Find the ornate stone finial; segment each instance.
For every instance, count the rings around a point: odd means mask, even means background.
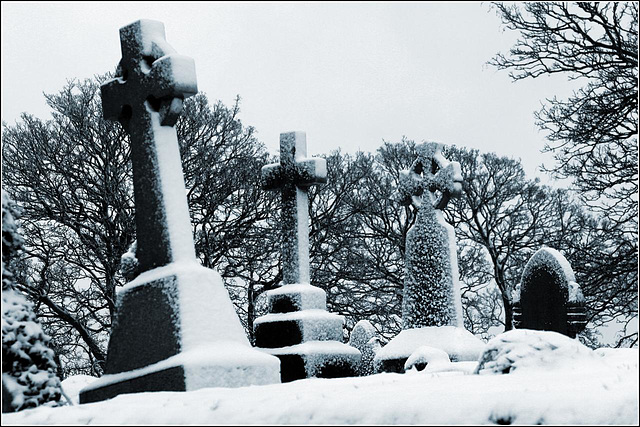
[[[449,161],[442,156],[443,145],[435,142],[421,144],[417,146],[418,156],[409,170],[401,171],[400,182],[398,189],[399,202],[403,205],[413,204],[417,208],[421,208],[425,200],[435,209],[442,210],[446,207],[451,197],[459,197],[462,192],[462,177],[459,163]]]

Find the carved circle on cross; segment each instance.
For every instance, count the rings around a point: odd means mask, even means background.
[[[435,142],[421,143],[416,148],[418,156],[409,169],[400,172],[400,182],[398,188],[398,197],[401,204],[405,206],[411,204],[419,210],[426,203],[434,209],[441,210],[445,208],[451,197],[459,197],[462,192],[462,177],[459,162],[449,162],[442,154],[443,145]]]

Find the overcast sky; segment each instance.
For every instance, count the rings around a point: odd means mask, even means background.
[[[551,156],[538,153],[544,144],[544,135],[535,127],[533,114],[547,96],[568,97],[573,85],[562,75],[512,83],[507,73],[485,65],[496,53],[507,51],[518,35],[501,29],[500,20],[488,3],[265,3],[154,3],[150,2],[32,3],[2,2],[2,119],[12,125],[23,110],[43,118],[50,117],[42,93],[58,92],[69,78],[84,78],[114,70],[121,56],[118,28],[142,18],[164,21],[168,41],[179,53],[195,59],[199,91],[205,92],[212,101],[220,99],[229,106],[237,94],[242,97],[240,118],[247,125],[254,126],[272,154],[277,154],[279,133],[294,130],[306,131],[309,154],[327,153],[340,147],[345,152],[374,151],[385,141],[397,142],[405,135],[411,139],[436,141],[521,158],[528,175],[533,176],[541,162],[551,164]]]

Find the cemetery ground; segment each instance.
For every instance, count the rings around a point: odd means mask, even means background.
[[[459,371],[410,371],[405,374],[385,373],[361,377],[330,379],[309,378],[288,383],[234,388],[208,388],[187,392],[152,392],[122,395],[102,402],[77,405],[78,391],[96,378],[85,376],[71,377],[63,382],[66,391],[77,404],[58,408],[41,407],[3,415],[3,425],[36,424],[347,424],[638,424],[638,349],[605,349],[593,352],[592,358],[583,356],[554,358],[548,355],[507,375],[497,374],[472,374],[473,362],[460,362]]]
[[[505,314],[506,331],[486,342],[464,327],[455,230],[442,213],[450,199],[464,195],[461,163],[445,159],[442,144],[427,141],[415,147],[415,159],[409,169],[399,170],[396,203],[413,207],[415,218],[403,241],[404,287],[402,297],[402,331],[382,347],[368,319],[354,325],[349,343],[344,343],[344,318],[328,308],[326,291],[310,284],[310,221],[309,186],[327,182],[327,160],[307,157],[305,132],[289,132],[280,134],[280,162],[262,166],[261,189],[280,191],[281,284],[265,293],[269,312],[251,322],[256,346],[251,344],[220,273],[203,265],[196,253],[176,125],[185,104],[184,100],[198,93],[193,59],[179,54],[167,43],[162,22],[142,19],[120,29],[122,56],[115,77],[101,84],[103,118],[119,122],[130,139],[137,241],[131,257],[132,277],[116,294],[107,353],[96,359],[105,363],[101,378],[71,376],[60,385],[49,341],[35,319],[33,304],[17,293],[22,270],[13,269],[23,243],[8,198],[3,198],[3,413],[3,425],[44,424],[448,424],[638,424],[638,348],[588,348],[575,337],[587,327],[587,302],[569,260],[545,238],[532,246],[539,247],[526,264],[509,301],[513,301],[513,319]],[[376,298],[376,314],[383,304]],[[511,239],[511,234],[499,232],[504,239]],[[92,328],[83,322],[81,332]]]

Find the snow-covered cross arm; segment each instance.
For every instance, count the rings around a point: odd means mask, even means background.
[[[309,186],[326,182],[327,177],[326,160],[321,158],[306,158],[306,134],[302,132],[291,132],[280,134],[280,163],[267,165],[262,168],[262,185],[264,189],[271,190],[280,189],[282,194],[283,278],[283,284],[302,283],[309,283],[309,261],[308,236],[309,232],[308,199],[307,190]]]
[[[182,100],[197,93],[195,64],[192,58],[178,54],[165,40],[164,26],[161,22],[149,20],[141,20],[121,29],[121,43],[122,57],[116,77],[101,86],[104,117],[113,120],[118,120],[126,126],[135,109],[144,107],[152,112],[161,112],[161,125],[173,126],[182,110]]]
[[[418,146],[418,157],[409,170],[401,171],[400,176],[400,183],[398,187],[398,197],[401,204],[405,205],[414,204],[418,209],[423,204],[425,191],[431,193],[429,203],[436,209],[442,210],[447,204],[451,197],[459,197],[462,192],[462,177],[459,162],[450,162],[441,155],[442,145],[435,143],[429,143]],[[437,200],[433,195],[437,189],[441,194]]]

